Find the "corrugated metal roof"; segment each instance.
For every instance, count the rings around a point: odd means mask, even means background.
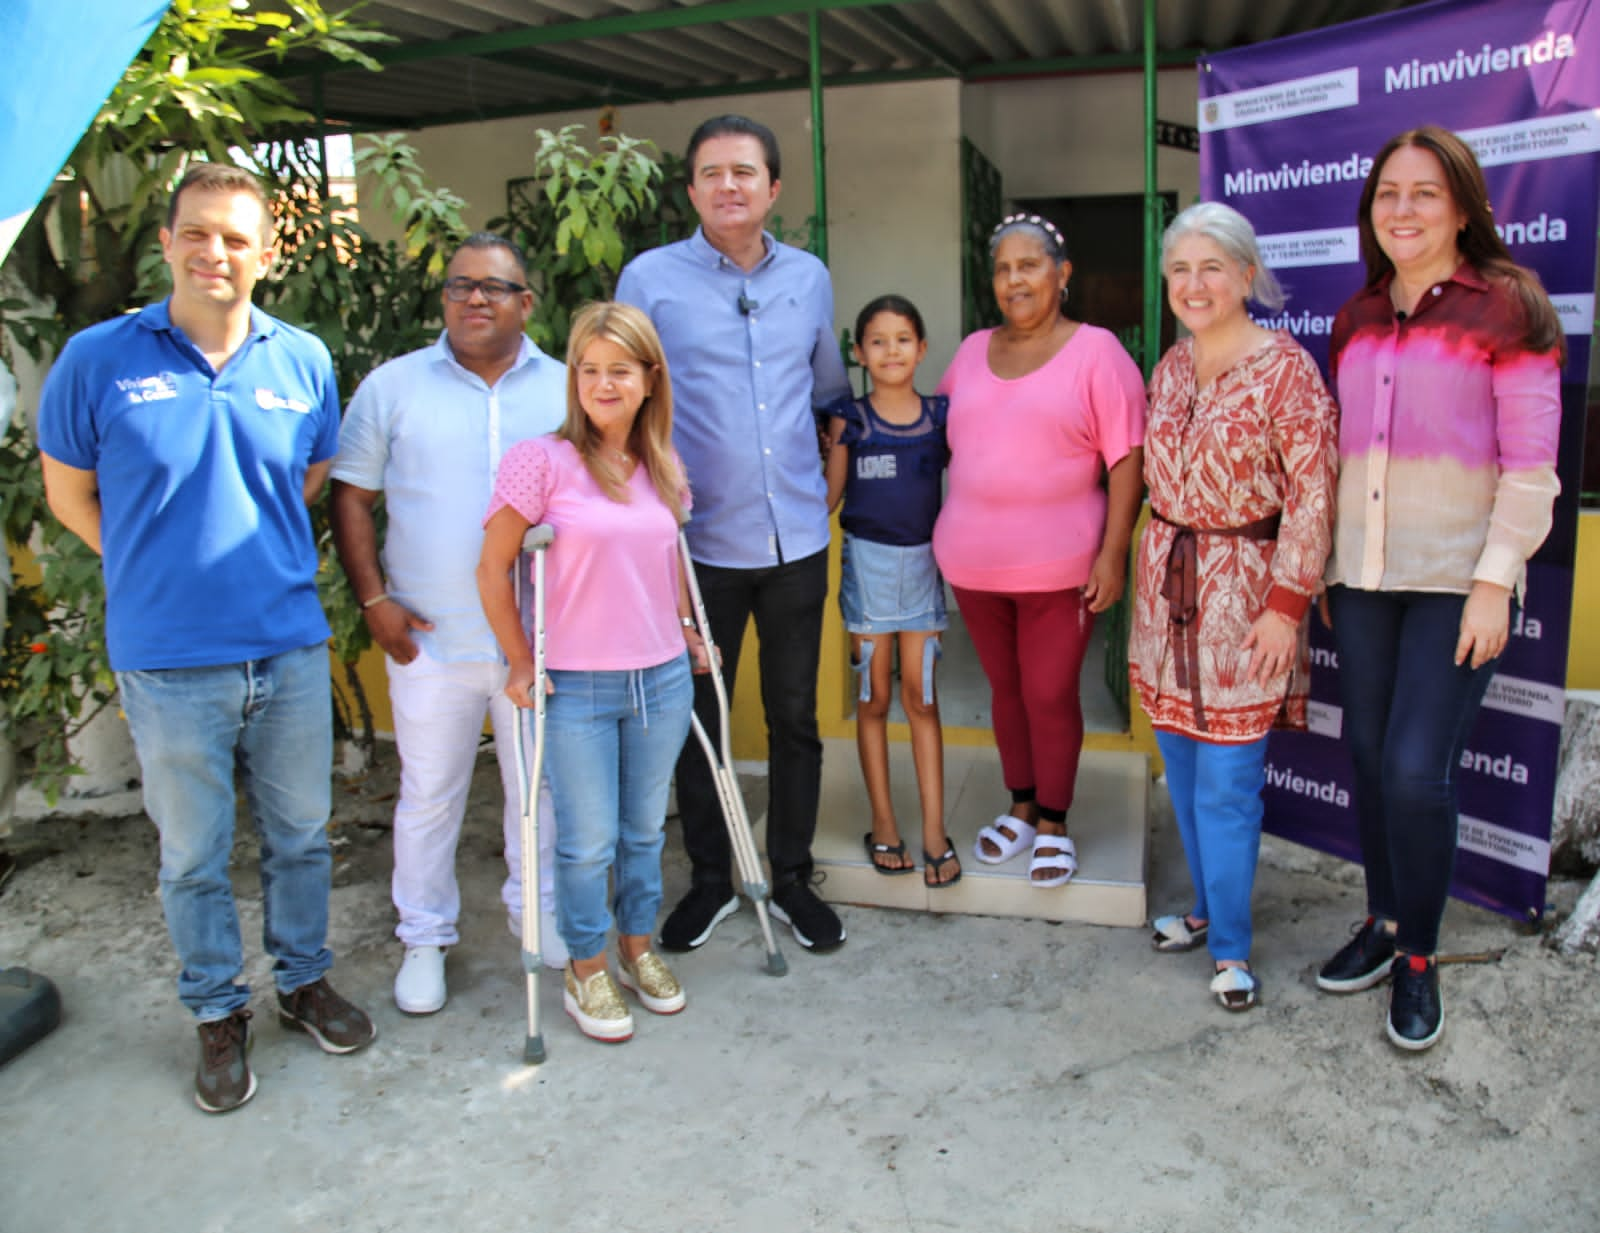
[[[328,62],[295,64],[287,83],[309,109],[319,105],[329,124],[362,128],[409,127],[645,101],[805,87],[809,75],[811,13],[817,14],[819,62],[826,86],[935,76],[979,80],[1033,73],[1136,66],[1143,51],[1143,0],[682,0],[373,0],[358,13],[398,40],[377,53],[386,70],[373,73]],[[1157,0],[1157,44],[1164,63],[1400,8],[1420,0]]]

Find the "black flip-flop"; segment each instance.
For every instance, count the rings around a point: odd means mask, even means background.
[[[878,858],[884,856],[904,858],[907,853],[904,841],[891,845],[874,842],[872,835],[869,831],[863,837],[863,845],[869,861],[876,872],[885,876],[897,876],[912,873],[915,867],[910,864],[900,867],[892,867],[881,864]]]
[[[936,890],[952,886],[961,880],[962,872],[957,855],[952,845],[947,844],[945,854],[936,858],[927,850],[923,849],[924,867],[924,883],[927,888]],[[938,880],[945,866],[952,862],[956,862],[956,874],[945,880]]]

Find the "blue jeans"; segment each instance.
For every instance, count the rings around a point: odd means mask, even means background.
[[[1458,827],[1457,766],[1498,660],[1475,669],[1452,662],[1466,596],[1458,594],[1368,591],[1341,586],[1329,589],[1343,709],[1343,737],[1351,752],[1355,774],[1355,800],[1370,915],[1397,923],[1397,945],[1409,954],[1433,955],[1453,873]]]
[[[674,766],[689,731],[694,692],[687,654],[655,667],[625,671],[549,671],[553,689],[547,701],[545,767],[559,821],[556,843],[557,920],[563,942],[574,959],[589,959],[603,952],[613,917],[608,907],[608,876],[612,878],[616,928],[620,934],[649,936],[654,930],[662,899],[661,858],[668,793]]]
[[[1253,937],[1251,903],[1258,858],[1263,812],[1262,794],[1267,737],[1244,744],[1207,744],[1179,734],[1157,731],[1156,737],[1165,765],[1170,794],[1195,894],[1192,917],[1209,921],[1208,948],[1214,960],[1248,961]]]
[[[273,956],[276,988],[287,993],[319,979],[332,965],[332,953],[325,947],[332,859],[326,831],[331,802],[332,711],[327,648],[320,644],[253,661],[214,667],[118,672],[117,681],[142,771],[145,809],[160,831],[160,888],[169,933],[181,963],[178,996],[201,1022],[225,1017],[248,1004],[250,989],[240,981],[243,960],[238,917],[229,871],[236,813],[236,771],[259,836],[264,948]]]

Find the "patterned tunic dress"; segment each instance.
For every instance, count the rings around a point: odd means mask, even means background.
[[[1162,358],[1151,380],[1144,473],[1154,514],[1139,547],[1130,652],[1130,679],[1155,727],[1212,743],[1242,743],[1258,739],[1274,726],[1305,727],[1310,662],[1305,617],[1330,551],[1337,466],[1337,412],[1313,360],[1289,335],[1282,332],[1198,390],[1191,339],[1180,341]],[[1240,650],[1255,621],[1268,606],[1301,623],[1298,650],[1291,669],[1260,686],[1246,674],[1251,652]],[[1197,530],[1196,638],[1173,627],[1165,589],[1168,561],[1178,530],[1170,523]],[[1280,515],[1275,539],[1205,533],[1259,522]],[[1197,645],[1196,672],[1189,672],[1185,644]]]

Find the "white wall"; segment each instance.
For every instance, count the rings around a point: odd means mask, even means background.
[[[860,306],[878,294],[896,290],[916,302],[927,320],[931,348],[920,384],[931,389],[957,344],[960,319],[961,136],[967,135],[1000,170],[1006,198],[1137,193],[1143,189],[1143,85],[1139,72],[1116,72],[964,85],[953,80],[840,88],[826,92],[825,113],[830,259],[836,294],[836,329],[851,325]],[[428,174],[466,198],[469,222],[478,226],[504,211],[506,180],[530,174],[537,130],[580,122],[588,144],[595,142],[595,114],[569,113],[433,129],[412,136]],[[691,132],[706,116],[726,112],[744,113],[773,127],[782,149],[782,192],[776,212],[791,229],[814,211],[809,95],[800,91],[620,108],[619,130],[681,154]],[[1194,124],[1197,74],[1182,68],[1158,76],[1158,118]],[[1198,155],[1161,148],[1157,165],[1159,186],[1186,204],[1198,197]]]
[[[1144,188],[1143,77],[1138,71],[1025,79],[968,85],[962,89],[961,118],[965,133],[1000,170],[1007,199],[1140,193]],[[1197,82],[1193,68],[1160,71],[1157,80],[1157,118],[1193,126],[1196,122]],[[1158,187],[1177,193],[1180,208],[1196,200],[1199,190],[1199,155],[1162,147],[1157,154]]]
[[[927,318],[931,345],[923,385],[930,390],[955,347],[960,316],[959,84],[951,81],[856,87],[827,92],[824,113],[829,201],[829,243],[836,298],[836,330],[852,324],[860,305],[891,289],[912,298]],[[782,191],[776,209],[786,228],[796,228],[815,210],[810,103],[805,91],[620,108],[618,130],[682,155],[693,128],[710,115],[732,112],[748,115],[772,127],[780,142]],[[596,116],[586,112],[433,129],[411,136],[429,176],[467,199],[469,223],[480,225],[504,210],[506,180],[531,173],[537,129],[583,123],[585,143],[594,144]]]
[[[959,85],[952,81],[839,89],[826,95],[827,171],[830,206],[830,263],[834,280],[838,323],[852,327],[858,310],[873,297],[891,292],[904,295],[920,308],[928,330],[929,354],[919,374],[919,387],[930,393],[958,344],[961,318],[960,226],[961,220]]]

